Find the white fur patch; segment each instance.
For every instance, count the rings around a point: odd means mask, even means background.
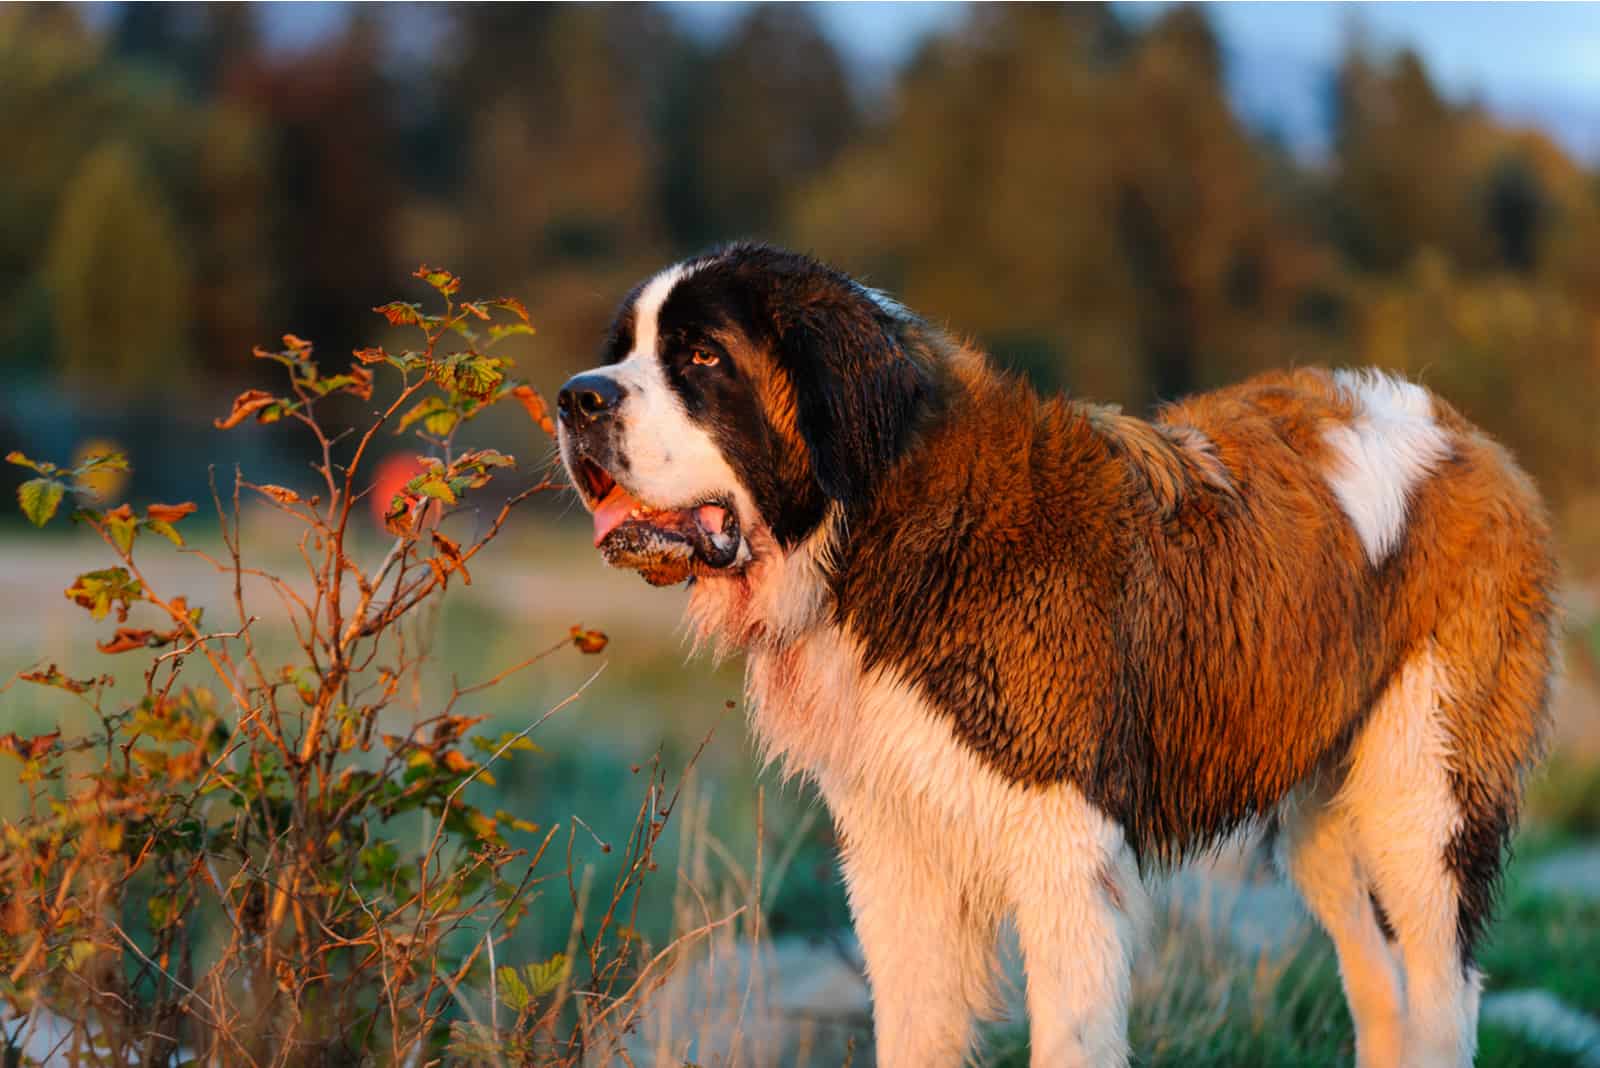
[[[1361,864],[1353,814],[1333,803],[1325,783],[1317,783],[1282,808],[1278,841],[1281,865],[1306,905],[1335,944],[1343,987],[1356,1032],[1356,1063],[1359,1068],[1389,1068],[1403,1064],[1405,1033],[1405,1001],[1403,973],[1395,953],[1386,941],[1370,896],[1376,892]]]
[[[634,344],[629,358],[641,354],[656,354],[657,340],[659,313],[667,298],[678,282],[691,275],[695,270],[690,264],[680,263],[663,270],[651,279],[640,291],[634,303]]]
[[[1335,371],[1334,379],[1356,406],[1352,423],[1329,428],[1324,436],[1338,456],[1338,465],[1326,477],[1355,528],[1371,563],[1380,563],[1399,543],[1405,527],[1409,498],[1414,488],[1450,451],[1448,439],[1433,418],[1431,398],[1421,387],[1378,371]]]
[[[982,763],[914,689],[887,672],[863,673],[859,649],[831,623],[817,628],[785,649],[753,652],[748,677],[753,728],[766,756],[816,781],[842,833],[847,884],[873,987],[879,1063],[889,1068],[912,1068],[959,1063],[969,1047],[973,1015],[990,1011],[996,930],[1005,918],[1015,922],[1028,974],[1028,997],[1035,1065],[1125,1063],[1130,959],[1146,896],[1121,830],[1071,786],[1031,787],[1010,783]]]

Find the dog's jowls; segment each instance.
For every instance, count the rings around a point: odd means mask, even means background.
[[[571,380],[561,395],[561,454],[594,518],[600,551],[658,583],[690,581],[690,624],[703,642],[747,652],[750,717],[759,745],[790,772],[814,779],[840,831],[847,887],[873,990],[879,1064],[894,1068],[955,1066],[969,1049],[974,1014],[989,1010],[996,925],[1013,920],[1024,952],[1034,1065],[1124,1063],[1130,955],[1144,898],[1140,872],[1170,866],[1240,829],[1271,828],[1286,872],[1336,944],[1362,1065],[1459,1066],[1473,1057],[1479,979],[1472,951],[1489,918],[1504,848],[1542,728],[1551,670],[1553,569],[1543,513],[1531,485],[1501,449],[1422,387],[1379,373],[1298,369],[1168,405],[1152,423],[1065,398],[1043,399],[886,297],[797,254],[738,245],[665,270],[624,300],[599,368]]]

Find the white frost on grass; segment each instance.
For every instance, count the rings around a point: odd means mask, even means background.
[[[1548,990],[1530,989],[1489,994],[1484,997],[1481,1006],[1481,1020],[1517,1032],[1539,1045],[1576,1057],[1585,1068],[1600,1068],[1600,1020],[1569,1006]]]

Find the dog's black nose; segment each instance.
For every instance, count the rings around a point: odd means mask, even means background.
[[[620,403],[624,395],[622,387],[608,376],[595,373],[582,373],[570,379],[558,394],[558,410],[563,421],[575,429],[580,429],[609,416]]]

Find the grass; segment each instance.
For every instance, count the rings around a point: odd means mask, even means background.
[[[580,815],[600,841],[625,837],[639,806],[630,770],[659,752],[674,775],[698,754],[692,787],[707,838],[717,843],[701,859],[713,884],[748,883],[760,842],[766,938],[837,931],[849,923],[828,820],[811,792],[758,767],[738,708],[742,666],[692,660],[673,626],[679,595],[645,589],[635,577],[604,571],[575,529],[554,526],[493,549],[498,559],[481,573],[512,578],[452,593],[437,624],[438,659],[465,682],[481,679],[560,639],[572,623],[600,627],[611,636],[606,669],[581,700],[534,736],[542,750],[496,768],[499,784],[479,799],[545,825]],[[1157,1068],[1237,1068],[1351,1063],[1354,1041],[1329,943],[1317,932],[1284,960],[1251,959],[1215,932],[1163,920],[1139,966],[1130,1027],[1136,1063]],[[1507,881],[1504,908],[1480,954],[1491,991],[1541,986],[1582,1010],[1600,1015],[1600,904],[1541,893],[1527,879],[1528,868],[1549,851],[1600,836],[1600,767],[1560,756],[1531,784],[1528,811],[1533,827],[1522,839]],[[39,566],[49,573],[26,598],[34,614],[26,626],[0,626],[0,672],[9,673],[43,657],[84,673],[118,666],[92,652],[93,632],[59,593],[75,571],[101,562],[55,538]],[[556,657],[508,680],[466,713],[491,715],[498,729],[519,729],[574,689],[596,665],[594,658]],[[659,854],[661,869],[637,925],[657,945],[675,930],[683,844],[669,832]],[[0,732],[84,728],[54,695],[18,686],[0,698]],[[501,962],[542,960],[567,943],[567,908],[536,908]],[[1577,1064],[1521,1035],[1485,1025],[1480,1034],[1480,1066]],[[1026,1028],[1002,1023],[986,1030],[985,1066],[1013,1068],[1027,1064]],[[616,858],[580,835],[575,852],[605,886]],[[8,534],[0,543],[0,558],[35,560],[40,545]],[[0,783],[0,819],[13,803]],[[257,638],[276,640],[266,619]],[[550,886],[542,892],[564,897],[567,888]]]
[[[1600,764],[1588,763],[1558,752],[1529,783],[1526,807],[1527,819],[1545,835],[1561,839],[1592,839],[1600,837]]]
[[[1490,980],[1490,989],[1544,988],[1573,1007],[1600,1016],[1600,902],[1538,892],[1521,883],[1514,868],[1505,904],[1480,953],[1480,962]]]
[[[1354,1039],[1330,942],[1316,930],[1282,959],[1250,959],[1213,932],[1162,919],[1154,933],[1153,947],[1139,960],[1129,1027],[1135,1064],[1152,1068],[1291,1068],[1353,1063]],[[1532,849],[1530,858],[1520,851],[1508,874],[1505,904],[1478,957],[1486,975],[1486,992],[1535,988],[1548,990],[1574,1008],[1600,1015],[1600,903],[1536,891],[1527,876],[1540,851]],[[1535,1038],[1485,1022],[1479,1030],[1479,1068],[1577,1068],[1582,1058],[1543,1046]],[[1026,1028],[1002,1024],[990,1029],[983,1064],[988,1068],[1027,1068]]]

